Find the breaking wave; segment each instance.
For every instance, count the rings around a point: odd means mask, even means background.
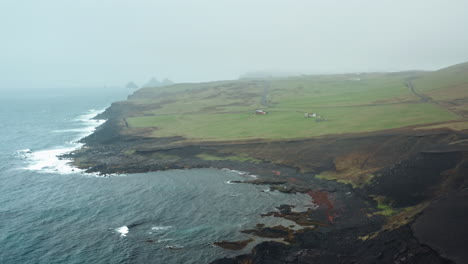
[[[119,233],[120,233],[121,238],[122,237],[125,237],[129,232],[129,228],[127,226],[124,226],[120,227],[114,230],[117,231]]]
[[[81,127],[79,128],[56,130],[51,131],[57,133],[72,133],[76,134],[74,139],[65,143],[64,145],[42,150],[33,151],[30,149],[17,150],[16,154],[27,161],[27,164],[24,169],[40,172],[49,173],[67,174],[76,173],[83,173],[84,171],[75,167],[71,166],[70,161],[66,159],[60,158],[60,156],[69,153],[82,147],[84,144],[77,142],[81,139],[93,133],[97,127],[105,122],[105,120],[98,120],[92,119],[97,115],[105,110],[96,110],[92,109],[74,119],[73,123]]]

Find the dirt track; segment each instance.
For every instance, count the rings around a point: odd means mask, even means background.
[[[420,98],[421,102],[434,104],[451,112],[463,119],[467,119],[468,121],[468,117],[462,114],[457,112],[450,108],[445,106],[439,102],[437,101],[435,101],[430,97],[421,93],[417,92],[412,81],[412,79],[408,79],[405,84],[411,92],[415,95]]]

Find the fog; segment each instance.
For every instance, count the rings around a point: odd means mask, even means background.
[[[468,60],[468,0],[437,1],[433,0],[361,0],[325,0],[321,1],[307,0],[169,0],[165,1],[151,0],[0,0],[0,90],[53,87],[67,88],[72,87],[123,86],[130,80],[140,85],[154,76],[159,79],[169,78],[177,82],[194,82],[236,78],[246,72],[261,71],[294,72],[308,74],[365,71],[393,71],[415,69],[436,69]]]

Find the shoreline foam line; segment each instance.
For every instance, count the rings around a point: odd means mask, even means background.
[[[55,130],[51,132],[81,132],[73,139],[67,142],[63,145],[47,149],[32,151],[30,149],[24,150],[18,150],[17,153],[27,160],[29,164],[23,169],[46,173],[70,174],[75,173],[84,173],[84,170],[75,167],[70,164],[70,160],[59,158],[59,156],[69,153],[82,147],[84,144],[79,142],[79,140],[93,133],[97,127],[103,124],[107,120],[97,120],[93,118],[104,111],[106,109],[98,110],[91,109],[84,114],[77,116],[73,121],[78,122],[84,126],[79,129],[73,129]]]

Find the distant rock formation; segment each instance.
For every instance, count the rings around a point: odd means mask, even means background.
[[[175,83],[166,78],[162,81],[158,81],[155,77],[152,77],[147,83],[143,85],[144,88],[151,87],[160,87],[174,84]]]
[[[134,82],[130,81],[130,83],[129,81],[125,87],[129,89],[138,89],[138,84],[137,86]]]
[[[163,87],[164,86],[175,84],[174,83],[174,82],[167,78],[166,78],[161,82]]]
[[[157,87],[161,86],[161,84],[157,79],[153,77],[154,78],[151,78],[148,82],[143,85],[144,88],[151,87]]]

